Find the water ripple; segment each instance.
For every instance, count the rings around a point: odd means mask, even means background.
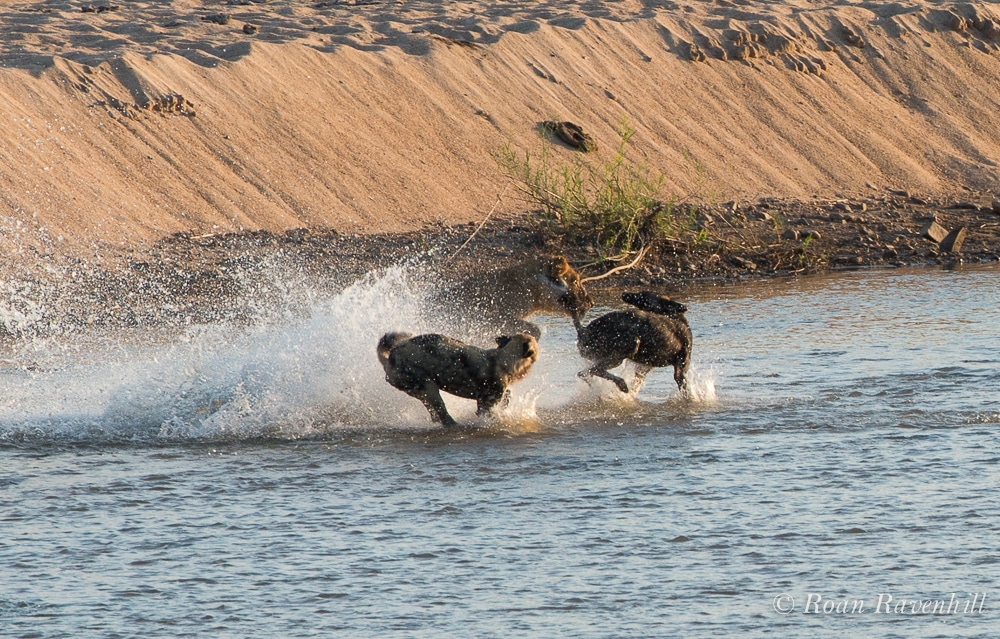
[[[581,383],[570,325],[544,317],[543,360],[516,395],[513,411],[477,429],[435,430],[420,405],[383,384],[366,336],[325,363],[331,352],[302,349],[364,324],[402,280],[400,272],[362,283],[341,300],[323,300],[311,318],[280,327],[202,333],[121,346],[129,357],[64,361],[47,372],[0,374],[9,394],[28,390],[23,404],[0,407],[0,624],[10,636],[568,636],[577,637],[716,636],[987,636],[1000,620],[993,606],[1000,512],[994,471],[1000,459],[1000,371],[986,346],[1000,324],[996,270],[961,273],[881,273],[754,284],[743,290],[694,290],[686,300],[695,334],[696,401],[678,399],[669,371],[654,371],[637,399],[621,399],[613,388]],[[879,595],[926,600],[988,592],[983,613],[942,616],[802,614],[805,598],[864,599],[870,610]],[[795,614],[779,615],[773,601],[784,592],[797,601]],[[345,359],[368,362],[343,374]]]

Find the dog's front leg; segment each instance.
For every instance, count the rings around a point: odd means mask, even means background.
[[[414,394],[427,408],[431,414],[432,418],[445,426],[456,426],[457,422],[451,417],[436,385],[429,383],[424,386],[423,391]]]
[[[622,378],[615,375],[606,370],[596,370],[592,368],[590,372],[594,375],[608,380],[614,383],[622,393],[629,394],[629,389],[627,384]]]
[[[629,391],[627,384],[623,379],[609,372],[608,368],[614,368],[622,364],[623,359],[615,359],[600,361],[594,364],[591,368],[586,371],[587,377],[594,376],[609,380],[615,384],[621,392],[627,394]]]
[[[500,403],[501,399],[509,396],[509,391],[500,396],[490,395],[477,400],[477,416],[483,417],[490,412],[496,405]]]

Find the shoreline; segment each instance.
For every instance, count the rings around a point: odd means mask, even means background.
[[[96,328],[135,327],[189,327],[202,324],[267,322],[274,317],[307,313],[316,296],[334,296],[369,275],[408,263],[422,277],[446,277],[493,264],[500,266],[540,253],[563,254],[585,276],[599,275],[620,264],[600,260],[591,244],[570,241],[534,218],[524,215],[491,217],[485,224],[439,225],[407,233],[345,234],[330,230],[297,229],[281,233],[262,231],[194,235],[182,232],[165,238],[152,247],[123,252],[101,263],[49,255],[8,273],[9,311],[0,329],[5,341],[57,334],[76,334]],[[980,207],[974,194],[966,201],[936,200],[898,193],[860,200],[765,200],[750,204],[728,204],[698,208],[699,227],[712,229],[701,242],[660,242],[634,267],[587,285],[592,292],[624,288],[647,288],[674,296],[691,285],[722,284],[877,267],[932,266],[1000,262],[1000,214],[988,203]],[[949,253],[921,233],[933,217],[944,230],[968,229],[959,251]]]

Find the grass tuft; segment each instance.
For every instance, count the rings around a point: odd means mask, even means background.
[[[544,137],[540,150],[520,152],[507,144],[494,153],[495,160],[526,198],[540,210],[545,222],[575,240],[589,240],[604,258],[621,257],[647,244],[688,229],[691,225],[689,217],[676,210],[676,198],[662,199],[664,176],[628,159],[627,148],[636,130],[623,118],[619,127],[619,140],[611,155],[602,159],[577,158],[564,160],[558,156],[550,138]]]

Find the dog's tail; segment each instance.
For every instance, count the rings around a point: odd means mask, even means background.
[[[390,352],[394,347],[412,337],[411,334],[403,332],[390,332],[383,335],[378,343],[377,350],[377,354],[380,362],[384,368],[388,363]]]
[[[620,295],[623,302],[636,307],[643,311],[661,315],[677,317],[679,319],[686,319],[683,316],[687,309],[685,305],[653,292],[647,291],[641,292],[624,292]]]

